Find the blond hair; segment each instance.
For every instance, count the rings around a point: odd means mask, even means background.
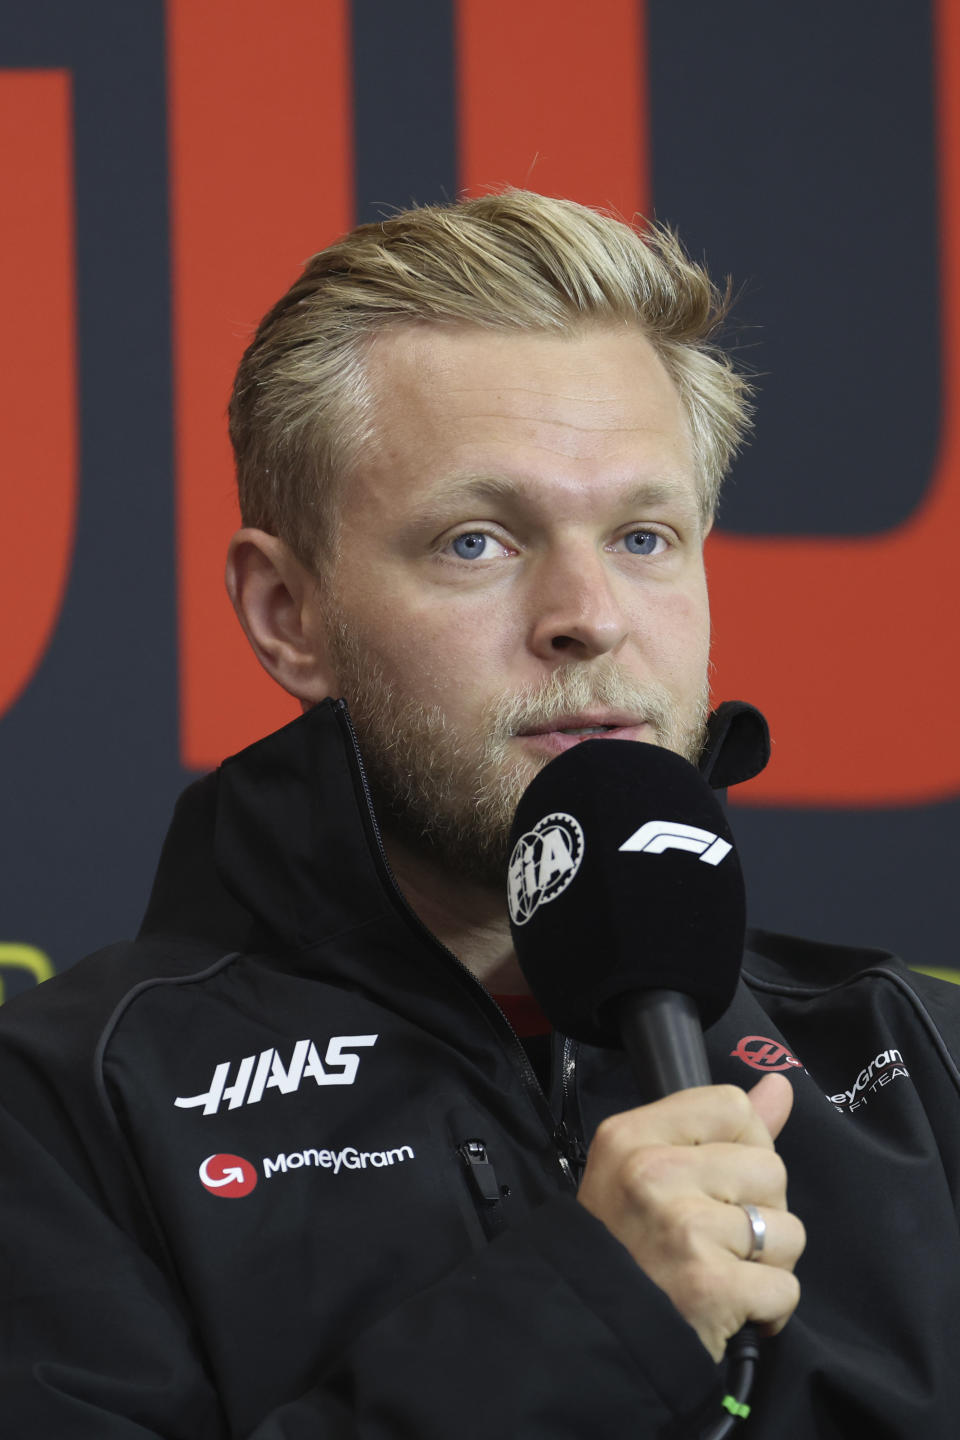
[[[719,293],[704,269],[690,260],[669,228],[651,225],[640,232],[614,217],[572,202],[516,189],[450,204],[412,209],[357,228],[309,260],[298,280],[265,316],[239,366],[229,410],[243,522],[282,537],[307,567],[314,567],[331,541],[340,482],[372,433],[372,398],[363,367],[369,338],[388,327],[421,322],[561,334],[593,323],[633,325],[649,339],[679,391],[690,428],[704,519],[713,514],[722,480],[750,424],[749,385],[711,341],[726,310],[729,292]]]

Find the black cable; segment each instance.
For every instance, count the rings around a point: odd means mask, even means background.
[[[747,1323],[729,1342],[726,1355],[728,1380],[726,1392],[721,1403],[725,1412],[721,1419],[703,1433],[701,1440],[723,1440],[744,1422],[750,1413],[749,1398],[752,1390],[759,1353],[759,1339],[755,1326]]]

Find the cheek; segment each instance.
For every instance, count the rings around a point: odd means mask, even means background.
[[[689,592],[674,592],[664,596],[653,612],[648,614],[644,627],[651,652],[657,656],[665,678],[672,680],[679,688],[699,689],[708,663],[710,640],[710,621],[705,586],[692,588]]]
[[[406,604],[401,597],[380,596],[373,606],[363,606],[364,614],[356,617],[364,644],[379,663],[384,675],[406,695],[426,705],[439,704],[451,716],[470,710],[504,688],[514,636],[505,633],[509,627],[499,624],[497,606],[457,605],[455,597],[445,598],[445,604]]]
[[[424,626],[419,632],[416,650],[411,662],[423,687],[425,699],[433,698],[451,714],[473,712],[477,706],[504,689],[515,666],[510,665],[511,649],[502,636],[493,635],[485,617],[471,613],[461,616],[451,615],[449,624]]]

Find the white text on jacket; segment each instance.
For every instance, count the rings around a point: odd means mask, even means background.
[[[854,1111],[867,1103],[867,1092],[875,1093],[898,1077],[909,1077],[909,1072],[904,1065],[901,1050],[891,1048],[878,1053],[859,1074],[850,1089],[826,1096],[840,1111]]]
[[[209,1089],[197,1095],[175,1098],[174,1105],[180,1108],[203,1107],[203,1115],[216,1114],[224,1100],[229,1110],[259,1102],[267,1089],[273,1087],[286,1094],[297,1091],[303,1079],[310,1076],[318,1086],[353,1084],[359,1067],[359,1056],[352,1052],[358,1048],[374,1046],[378,1035],[336,1035],[329,1040],[322,1063],[313,1040],[305,1039],[297,1041],[288,1064],[284,1064],[277,1049],[271,1048],[238,1061],[232,1083],[228,1083],[234,1062],[226,1061],[216,1065]]]
[[[273,1174],[312,1165],[325,1169],[332,1169],[334,1175],[339,1175],[342,1166],[349,1170],[366,1169],[368,1164],[374,1168],[380,1168],[416,1158],[411,1145],[406,1144],[386,1151],[359,1151],[354,1147],[348,1146],[339,1151],[324,1149],[309,1149],[288,1154],[280,1154],[273,1160],[263,1157],[263,1175],[269,1179]]]

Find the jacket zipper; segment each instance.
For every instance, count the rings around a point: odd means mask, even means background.
[[[582,1129],[576,1092],[576,1074],[578,1055],[578,1043],[569,1037],[564,1037],[561,1062],[561,1089],[560,1122],[553,1136],[561,1158],[561,1165],[574,1187],[578,1187],[586,1164],[586,1149],[583,1142]]]
[[[428,944],[439,950],[456,965],[471,986],[477,1001],[495,1014],[507,1035],[512,1056],[520,1071],[522,1079],[556,1147],[558,1163],[566,1184],[576,1190],[582,1169],[577,1169],[577,1146],[583,1152],[582,1142],[571,1132],[566,1123],[567,1098],[572,1098],[576,1066],[576,1043],[565,1037],[560,1124],[555,1126],[549,1104],[520,1040],[500,1006],[457,956],[434,935],[406,901],[390,865],[374,809],[368,778],[347,702],[339,698],[334,703],[348,733],[379,857],[396,897],[408,919]],[[570,1076],[567,1076],[568,1046]]]

